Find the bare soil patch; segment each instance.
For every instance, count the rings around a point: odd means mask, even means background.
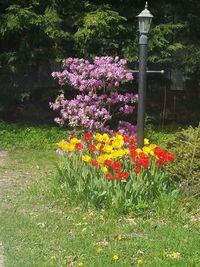
[[[8,154],[8,152],[3,150],[0,150],[0,166],[4,164],[2,163],[4,163],[6,158]]]
[[[1,195],[3,191],[9,187],[10,183],[10,176],[7,169],[6,169],[5,165],[6,161],[8,158],[8,152],[3,150],[0,150],[0,193]]]
[[[5,266],[4,263],[3,248],[3,246],[1,242],[0,243],[0,267],[4,267]]]
[[[0,193],[5,187],[6,186],[7,188],[8,182],[8,178],[5,174],[1,172],[0,175]],[[0,149],[0,167],[1,169],[4,165],[4,163],[8,155],[8,152],[6,151],[1,151]],[[3,246],[1,242],[0,243],[0,267],[4,267],[5,266],[4,263]]]

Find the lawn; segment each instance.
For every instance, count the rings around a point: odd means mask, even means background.
[[[61,129],[41,126],[35,126],[16,124],[6,124],[2,122],[0,126],[0,150],[4,152],[0,164],[0,223],[0,240],[3,244],[7,267],[29,267],[71,266],[106,267],[117,266],[121,267],[130,266],[164,267],[173,266],[187,267],[200,266],[199,205],[198,200],[190,197],[163,195],[158,199],[147,209],[138,208],[138,210],[128,214],[118,214],[110,210],[97,210],[91,207],[84,208],[81,204],[77,204],[76,197],[69,199],[65,190],[61,187],[56,178],[57,173],[56,166],[60,159],[56,153],[54,143],[65,137],[65,131]],[[173,134],[166,130],[156,131],[156,139],[164,144]],[[150,136],[155,136],[152,131]]]

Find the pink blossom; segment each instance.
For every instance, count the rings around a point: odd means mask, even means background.
[[[79,92],[73,99],[66,99],[64,94],[60,94],[54,103],[50,103],[51,108],[58,111],[60,116],[59,118],[55,118],[55,122],[61,125],[65,123],[74,129],[74,127],[88,131],[105,131],[110,132],[112,131],[107,124],[114,116],[116,114],[120,112],[124,114],[128,114],[134,111],[134,105],[137,101],[138,97],[131,93],[120,94],[116,91],[122,83],[133,80],[133,75],[125,69],[127,62],[123,59],[119,59],[119,57],[103,56],[105,57],[95,57],[94,62],[89,62],[88,60],[76,58],[68,58],[63,60],[63,70],[59,72],[53,72],[52,77],[58,80],[59,85],[69,85]],[[125,131],[133,131],[130,125],[124,123]],[[119,130],[123,132],[123,122],[119,126]]]

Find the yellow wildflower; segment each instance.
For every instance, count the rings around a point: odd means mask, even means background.
[[[84,263],[83,262],[79,262],[78,265],[78,267],[83,267],[84,265]]]
[[[167,257],[168,255],[167,251],[164,251],[163,254],[164,257]]]
[[[99,218],[100,220],[104,221],[105,220],[103,215],[100,215]]]
[[[116,238],[119,242],[120,241],[124,239],[124,236],[120,234],[119,235],[118,234]]]
[[[114,255],[113,258],[114,261],[118,261],[119,258],[118,255]]]
[[[137,262],[138,265],[142,265],[143,264],[143,260],[142,259],[138,259]]]
[[[180,257],[180,253],[175,251],[174,251],[171,253],[169,253],[165,251],[163,254],[163,256],[173,259],[179,259]]]
[[[173,251],[170,255],[171,258],[176,259],[180,258],[180,253],[178,252]]]
[[[52,255],[50,259],[53,261],[56,261],[57,259],[57,258],[54,254],[53,257]]]
[[[82,155],[82,160],[85,162],[90,162],[91,161],[91,157],[89,155],[85,154],[86,155]]]
[[[103,249],[99,247],[96,249],[96,252],[100,254],[101,253],[103,252]]]

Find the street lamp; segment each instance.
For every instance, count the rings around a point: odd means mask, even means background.
[[[151,24],[151,23],[153,16],[148,9],[148,2],[146,2],[145,7],[145,9],[137,16],[139,20],[139,28],[140,34],[144,34],[147,35],[149,31]]]
[[[138,147],[142,148],[144,144],[144,127],[145,111],[146,89],[146,85],[147,63],[147,46],[148,38],[147,36],[150,29],[151,23],[153,17],[149,10],[148,9],[148,4],[146,1],[145,8],[138,16],[137,16],[139,20],[139,27],[140,35],[139,44],[140,48],[139,53],[139,75],[138,94],[139,100],[138,104],[137,125],[137,137]]]

